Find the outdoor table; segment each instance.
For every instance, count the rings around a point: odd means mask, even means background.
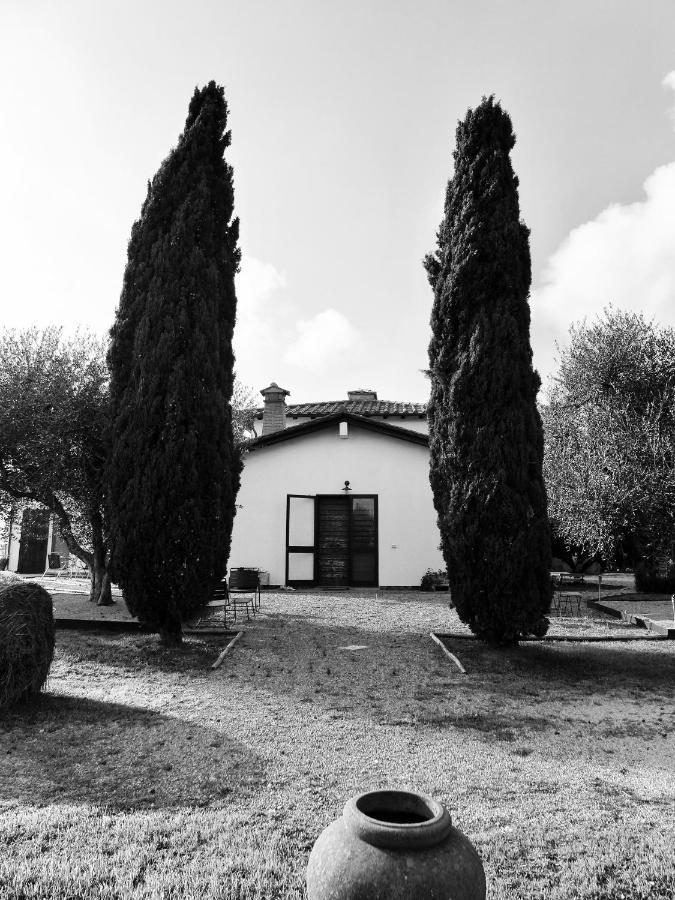
[[[560,592],[557,597],[556,607],[558,612],[568,612],[572,615],[575,611],[576,606],[576,612],[579,616],[581,613],[581,598],[582,596],[580,592]]]
[[[559,584],[561,585],[566,582],[575,583],[585,583],[585,576],[581,573],[561,571],[559,572],[551,572],[551,578]]]

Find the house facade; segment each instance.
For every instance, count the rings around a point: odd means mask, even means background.
[[[6,569],[22,574],[43,574],[50,566],[50,562],[56,562],[53,555],[58,556],[58,564],[62,565],[68,560],[69,552],[66,544],[60,533],[57,519],[46,510],[39,508],[26,508],[7,524],[5,541],[0,546],[0,558],[6,561]]]
[[[429,454],[425,405],[379,401],[374,391],[350,391],[345,401],[287,406],[288,392],[274,383],[261,392],[265,402],[255,421],[256,436],[246,457],[233,532],[229,567],[254,567],[269,573],[270,584],[297,587],[418,587],[425,570],[443,568],[443,560],[438,548],[440,540],[428,477]]]

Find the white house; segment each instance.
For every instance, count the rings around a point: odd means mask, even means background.
[[[345,587],[372,586],[418,586],[425,570],[444,568],[428,476],[429,462],[426,410],[423,404],[378,401],[374,391],[350,391],[346,401],[286,406],[288,392],[273,383],[261,392],[265,401],[254,426],[257,434],[246,457],[232,539],[229,567],[250,567],[269,572],[272,585]]]
[[[37,574],[45,572],[52,562],[59,565],[63,564],[69,558],[69,552],[66,544],[60,533],[58,520],[45,509],[39,508],[27,508],[8,523],[5,528],[6,540],[0,542],[0,558],[7,560],[6,566],[11,571],[26,574]]]

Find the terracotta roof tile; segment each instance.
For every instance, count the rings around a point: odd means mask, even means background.
[[[334,401],[291,405],[287,406],[286,416],[293,418],[308,417],[313,418],[340,413],[348,413],[365,417],[384,417],[389,416],[426,418],[426,404],[420,403],[388,401],[380,400],[359,401],[341,400]],[[256,418],[262,418],[262,409],[258,408]]]

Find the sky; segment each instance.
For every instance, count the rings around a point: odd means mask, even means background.
[[[494,94],[511,116],[518,141],[511,157],[520,182],[521,215],[531,231],[533,270],[531,302],[533,360],[544,380],[555,370],[556,344],[564,346],[570,324],[599,314],[608,305],[642,312],[662,325],[675,326],[675,4],[670,0],[564,0],[260,0],[43,0],[0,0],[0,309],[4,326],[83,325],[104,334],[112,324],[120,293],[131,226],[139,215],[147,184],[181,133],[194,87],[212,79],[225,86],[233,142],[226,155],[234,170],[236,214],[241,218],[242,269],[237,278],[238,312],[234,339],[237,377],[255,393],[273,381],[290,391],[289,403],[341,399],[352,388],[373,388],[380,399],[425,401],[431,292],[420,260],[434,245],[452,162],[456,124],[485,95]]]

